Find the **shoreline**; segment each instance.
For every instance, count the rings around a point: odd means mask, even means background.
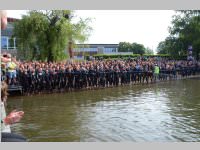
[[[155,82],[155,81],[147,83],[146,84],[146,80],[144,83],[140,82],[134,83],[136,82],[131,82],[128,84],[122,84],[124,85],[119,84],[118,86],[99,87],[91,87],[79,89],[65,90],[61,89],[63,90],[57,90],[46,92],[46,91],[38,93],[24,94],[21,95],[17,94],[13,94],[9,93],[10,98],[11,97],[20,96],[31,96],[42,95],[59,94],[69,93],[73,92],[90,91],[105,89],[110,88],[122,87],[133,86],[141,85],[142,86],[147,85],[151,85],[159,83],[163,83],[171,81],[183,80],[187,79],[200,78],[200,74],[196,75],[193,75],[185,77],[183,77],[180,75],[179,75],[175,78],[171,78],[170,80],[169,76],[167,80],[159,80]]]

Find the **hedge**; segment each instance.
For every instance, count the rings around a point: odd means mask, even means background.
[[[140,56],[144,58],[154,57],[158,57],[172,59],[181,60],[185,60],[187,59],[187,55],[178,56],[174,56],[166,54],[156,54],[158,55],[146,54],[143,55],[137,54],[121,55],[110,55],[102,54],[99,54],[92,56],[96,58],[94,59],[122,59],[135,58],[140,57]],[[88,60],[90,56],[88,54],[86,57],[87,61]]]

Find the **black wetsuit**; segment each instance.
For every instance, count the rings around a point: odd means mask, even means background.
[[[114,77],[113,75],[114,81],[114,85],[117,86],[119,85],[120,74],[120,70],[116,68],[114,70]]]

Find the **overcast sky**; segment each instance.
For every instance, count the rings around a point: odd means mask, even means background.
[[[164,40],[169,35],[168,28],[171,24],[172,17],[176,12],[172,10],[79,10],[75,12],[78,17],[86,18],[88,17],[92,18],[92,23],[90,24],[94,30],[86,43],[93,44],[116,44],[124,41],[134,43],[132,42],[136,42],[142,44],[146,47],[153,49],[155,51],[159,42]],[[24,10],[8,10],[7,12],[9,17],[21,18],[21,15],[27,12]]]

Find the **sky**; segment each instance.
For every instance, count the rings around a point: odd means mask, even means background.
[[[76,10],[75,13],[76,17],[86,18],[88,17],[92,19],[92,21],[89,25],[93,28],[91,35],[85,43],[90,44],[117,44],[120,42],[128,42],[132,43],[134,42],[142,44],[146,47],[152,48],[155,52],[159,42],[164,40],[169,35],[168,28],[171,25],[172,17],[176,12],[172,10]],[[8,10],[7,13],[8,17],[21,18],[21,14],[26,14],[26,10]]]

